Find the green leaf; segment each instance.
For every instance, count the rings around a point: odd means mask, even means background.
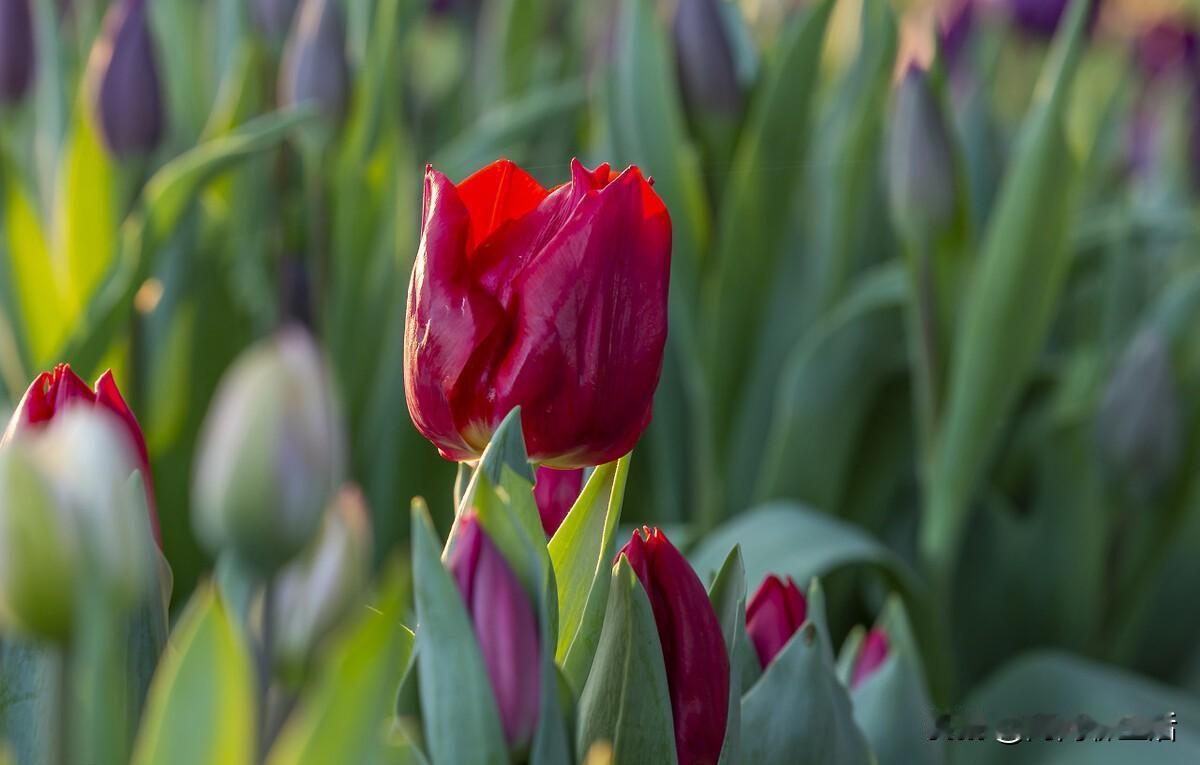
[[[757,449],[739,448],[731,457],[734,476],[745,476],[745,482],[758,471],[757,489],[746,485],[739,494],[756,500],[788,498],[830,509],[842,507],[859,436],[883,383],[904,365],[902,311],[908,291],[901,263],[894,261],[867,274],[841,305],[820,321],[790,353],[778,383],[777,400],[765,440],[760,430],[756,437],[765,443],[760,464],[752,461]]]
[[[419,501],[414,503],[412,521],[414,588],[418,627],[416,638],[417,667],[420,674],[419,691],[426,749],[432,763],[508,763],[508,755],[494,695],[472,625],[456,585],[442,564],[440,546],[427,511]]]
[[[741,762],[741,704],[742,690],[750,684],[743,682],[742,669],[745,664],[745,651],[752,651],[746,631],[746,605],[747,593],[744,569],[739,548],[735,547],[730,552],[724,564],[709,589],[709,596],[721,626],[727,649],[730,667],[730,693],[726,732],[718,765],[730,765]]]
[[[393,567],[374,606],[363,609],[360,620],[341,639],[321,668],[318,680],[280,736],[267,761],[269,765],[321,765],[338,762],[371,765],[403,761],[385,735],[392,713],[392,703],[400,675],[412,651],[414,635],[400,623],[406,605],[404,594],[407,584],[397,568]]]
[[[255,708],[254,673],[250,653],[239,630],[216,591],[210,584],[197,589],[172,636],[172,649],[163,659],[154,677],[132,761],[136,765],[153,765],[170,762],[174,765],[239,765],[253,762],[255,750]]]
[[[68,360],[81,369],[94,369],[125,323],[133,304],[134,296],[151,271],[155,255],[174,230],[200,190],[219,173],[241,160],[274,146],[299,125],[311,119],[316,113],[310,108],[268,115],[254,120],[232,134],[205,143],[171,161],[155,174],[145,186],[139,208],[123,225],[116,262],[90,301],[77,324],[78,329],[57,357]]]
[[[546,36],[546,26],[549,4],[546,0],[496,0],[484,5],[480,25],[480,41],[477,49],[481,64],[479,68],[479,88],[480,102],[485,105],[500,103],[525,94],[534,79],[538,56]]]
[[[627,455],[617,461],[600,466],[593,471],[577,500],[549,543],[549,553],[555,573],[559,614],[559,632],[555,654],[573,688],[582,688],[599,640],[600,626],[608,596],[613,538],[620,516],[631,456]]]
[[[3,233],[6,237],[0,244],[7,259],[8,273],[12,277],[13,300],[20,310],[20,328],[32,363],[43,367],[43,361],[48,361],[70,331],[70,315],[65,306],[66,299],[35,205],[13,175],[6,175],[3,189]]]
[[[914,765],[939,765],[945,762],[945,751],[927,741],[927,733],[934,729],[933,704],[924,683],[924,672],[907,617],[899,598],[891,597],[885,607],[880,623],[888,641],[888,656],[880,667],[850,691],[855,718],[880,763],[904,763]],[[858,653],[857,647],[852,653],[855,660]]]
[[[42,762],[47,755],[45,748],[50,731],[49,721],[53,718],[52,701],[54,697],[54,657],[50,648],[6,636],[0,642],[0,740],[6,740],[21,764]]]
[[[819,634],[818,626],[810,619],[791,639],[765,669],[761,678],[742,698],[742,753],[744,762],[787,765],[799,762],[816,765],[849,765],[873,762],[865,740],[855,724],[849,699],[845,689],[836,677],[832,661]],[[810,615],[816,604],[809,602]]]
[[[594,743],[607,742],[613,747],[612,763],[676,763],[672,709],[657,627],[648,597],[626,559],[622,558],[613,571],[609,599],[599,646],[579,703],[579,725],[576,752],[587,753]]]
[[[1025,125],[985,235],[980,262],[963,300],[963,310],[950,367],[945,416],[936,438],[930,471],[928,514],[922,527],[921,547],[941,586],[948,586],[973,490],[990,456],[1006,416],[1010,413],[1044,345],[1069,265],[1068,233],[1072,214],[1074,165],[1064,133],[1063,119],[1084,41],[1083,30],[1087,1],[1074,2],[1039,87],[1039,99]]]
[[[1039,651],[1016,659],[968,697],[961,709],[971,711],[960,720],[963,726],[976,723],[987,724],[984,742],[946,742],[944,746],[952,765],[985,765],[1019,762],[1023,765],[1124,765],[1135,762],[1169,765],[1200,762],[1200,747],[1191,727],[1200,716],[1200,700],[1133,674],[1066,654]],[[1124,718],[1135,717],[1147,720],[1174,712],[1181,726],[1174,742],[1122,741],[1076,741],[1077,732],[1064,732],[1064,742],[1021,742],[1006,747],[995,742],[998,733],[1008,737],[1017,731],[1013,722],[1039,715],[1056,715],[1064,723],[1075,723],[1085,714],[1098,724],[1116,728]],[[1094,738],[1098,731],[1092,730],[1087,738]]]
[[[827,0],[798,16],[781,35],[769,63],[762,90],[755,98],[724,197],[713,272],[715,291],[707,334],[713,356],[708,359],[714,402],[718,412],[716,427],[717,443],[722,443],[731,426],[739,385],[753,357],[763,315],[763,289],[775,275],[792,212],[791,204],[807,149],[813,94],[817,79],[822,42],[833,3]]]

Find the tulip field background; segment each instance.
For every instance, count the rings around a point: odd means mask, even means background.
[[[332,0],[0,0],[0,423],[39,374],[65,361],[89,384],[109,369],[144,432],[162,541],[156,589],[167,596],[156,643],[115,653],[81,583],[72,597],[80,627],[63,649],[79,709],[63,724],[54,713],[53,651],[0,617],[0,763],[293,763],[658,761],[640,746],[642,705],[611,713],[627,744],[576,751],[610,720],[591,706],[629,689],[595,689],[569,656],[545,656],[542,697],[560,697],[568,747],[548,750],[544,708],[534,749],[478,749],[464,699],[489,691],[465,670],[436,680],[462,697],[430,704],[435,666],[417,620],[446,576],[436,560],[464,495],[501,504],[530,470],[519,427],[505,420],[478,466],[448,462],[414,427],[405,398],[407,298],[422,231],[422,181],[428,164],[456,183],[503,156],[550,189],[571,180],[571,161],[639,167],[670,212],[672,235],[667,342],[651,422],[627,460],[599,466],[560,534],[534,557],[560,581],[554,623],[579,627],[591,661],[613,660],[599,626],[621,607],[583,602],[600,580],[568,562],[584,548],[604,570],[637,526],[659,526],[694,566],[724,627],[771,572],[804,590],[820,649],[790,677],[736,668],[722,763],[1200,763],[1200,105],[1200,5],[1179,0]],[[344,561],[347,607],[263,688],[244,634],[262,633],[250,584],[207,539],[197,506],[225,443],[204,429],[218,388],[237,359],[300,326],[316,341],[330,372],[345,473],[369,519]],[[1106,725],[1175,714],[1174,740],[1162,741],[995,741],[1007,719],[1088,715]],[[861,684],[854,669],[872,626],[888,636],[885,664]],[[933,741],[941,714],[990,726],[984,741]],[[258,498],[320,485],[301,458]],[[289,413],[295,390],[283,384],[247,406]],[[290,557],[286,517],[261,542]],[[553,586],[532,611],[546,631]],[[111,20],[124,14],[146,19],[140,34]]]

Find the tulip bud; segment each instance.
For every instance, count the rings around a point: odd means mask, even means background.
[[[730,667],[726,645],[719,622],[703,585],[691,566],[660,530],[643,527],[641,532],[636,531],[620,553],[626,557],[648,596],[658,629],[672,706],[678,762],[682,765],[719,762],[727,724],[730,687]]]
[[[287,673],[298,673],[320,643],[346,616],[369,581],[371,553],[371,532],[368,514],[361,492],[355,487],[344,487],[334,498],[324,518],[322,528],[314,546],[303,559],[292,563],[280,573],[274,585],[274,621],[277,631],[275,647],[278,659]]]
[[[163,133],[164,113],[153,40],[146,8],[146,0],[117,0],[106,14],[102,34],[94,45],[88,67],[94,95],[94,105],[98,123],[107,146],[114,155],[123,158],[149,153],[158,146]]]
[[[865,639],[851,675],[850,689],[856,688],[880,668],[888,656],[889,648],[887,637],[883,629],[876,627],[871,630]]]
[[[807,614],[806,599],[790,577],[784,582],[774,575],[769,575],[749,602],[746,612],[747,630],[758,655],[761,665],[765,668],[783,648],[805,621]]]
[[[1033,37],[1048,39],[1054,35],[1072,0],[1005,0],[1014,24],[1023,32]],[[1088,0],[1089,4],[1087,24],[1090,29],[1098,17],[1101,0]]]
[[[534,489],[534,496],[547,538],[552,537],[573,506],[583,487],[584,469],[560,470],[540,466],[536,472],[536,481]]]
[[[905,237],[916,242],[926,241],[944,230],[954,219],[957,202],[957,184],[951,134],[925,72],[913,63],[909,68],[897,92],[887,145],[888,195],[893,218]]]
[[[307,546],[318,531],[323,511],[342,478],[343,435],[326,365],[309,334],[293,326],[244,353],[222,380],[203,428],[195,470],[194,499],[194,523],[199,537],[215,552],[227,549],[260,574],[271,575]]]
[[[293,106],[308,102],[315,102],[325,116],[339,123],[345,113],[350,89],[349,74],[345,48],[345,34],[340,5],[336,0],[301,0],[301,5],[296,13],[284,54],[279,84],[279,101],[282,106]]]
[[[37,467],[25,444],[21,443],[0,448],[0,627],[12,627],[41,638],[61,641],[69,637],[73,618],[76,567],[79,556],[77,533],[67,511],[54,498],[48,483]]]
[[[707,114],[736,118],[742,111],[743,95],[738,77],[733,44],[718,4],[725,0],[679,0],[674,19],[673,30],[681,88],[687,108],[694,116]]]
[[[30,0],[0,0],[0,106],[15,104],[22,100],[32,83],[36,59],[34,33]]]
[[[494,693],[506,741],[513,752],[522,753],[527,750],[538,723],[541,691],[541,667],[538,623],[528,595],[500,551],[482,528],[474,512],[469,512],[460,519],[456,538],[446,564],[456,582],[470,616]]]
[[[260,31],[273,43],[277,44],[283,41],[288,32],[294,18],[298,0],[253,0],[251,7],[251,13],[253,20]]]
[[[1195,29],[1185,21],[1166,20],[1158,22],[1137,39],[1134,50],[1134,58],[1144,77],[1151,81],[1176,76],[1187,78],[1195,77],[1200,63],[1200,44]]]
[[[1097,434],[1101,455],[1112,470],[1130,481],[1135,490],[1144,498],[1151,498],[1170,481],[1178,465],[1183,439],[1180,400],[1168,346],[1157,330],[1147,329],[1135,336],[1123,353],[1105,392],[1099,411]]]
[[[67,364],[60,364],[51,371],[40,374],[29,387],[17,407],[0,442],[0,447],[27,433],[41,430],[65,411],[75,406],[96,408],[114,415],[137,459],[135,466],[140,472],[144,485],[152,530],[161,547],[161,539],[149,459],[144,435],[136,418],[124,399],[116,384],[111,369],[100,376],[93,389],[75,374]]]
[[[666,340],[671,231],[667,209],[635,166],[614,175],[605,164],[590,172],[575,160],[570,183],[548,190],[512,163],[502,159],[457,185],[432,168],[427,168],[421,242],[409,286],[404,377],[407,404],[415,426],[448,459],[466,461],[478,458],[501,420],[516,406],[521,406],[523,433],[531,461],[554,468],[578,468],[610,462],[630,451],[649,422]]]
[[[956,0],[950,4],[947,12],[940,17],[938,28],[938,38],[940,54],[947,70],[953,71],[962,65],[975,25],[976,0]]]

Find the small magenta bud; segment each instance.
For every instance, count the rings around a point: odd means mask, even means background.
[[[0,106],[16,104],[24,98],[32,83],[35,69],[36,51],[30,0],[0,0]]]
[[[889,651],[889,644],[886,634],[882,628],[876,627],[871,630],[866,637],[856,662],[851,676],[850,689],[856,688],[878,671],[888,657]]]

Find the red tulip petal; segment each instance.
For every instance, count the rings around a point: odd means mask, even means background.
[[[470,234],[468,250],[472,250],[507,223],[522,218],[540,204],[549,193],[535,179],[510,160],[501,159],[478,171],[457,185],[458,194],[470,215]]]
[[[536,472],[536,481],[534,489],[534,496],[547,538],[551,538],[567,515],[581,492],[583,484],[583,469],[561,470],[545,467],[539,467]]]
[[[461,460],[476,458],[490,437],[491,423],[461,420],[452,409],[451,397],[455,387],[475,358],[488,359],[488,345],[497,343],[506,334],[507,316],[492,297],[471,283],[466,259],[470,225],[469,214],[452,183],[440,173],[429,168],[426,174],[422,237],[409,288],[405,341],[405,389],[409,412],[417,429],[437,446],[446,459]]]
[[[589,188],[569,219],[514,280],[512,345],[495,368],[493,414],[496,419],[521,404],[524,430],[531,459],[564,468],[602,464],[628,453],[649,422],[653,394],[659,379],[666,336],[670,246],[670,223],[665,211],[646,213],[643,190],[648,185],[634,167],[598,192]],[[573,188],[587,183],[578,175]]]

